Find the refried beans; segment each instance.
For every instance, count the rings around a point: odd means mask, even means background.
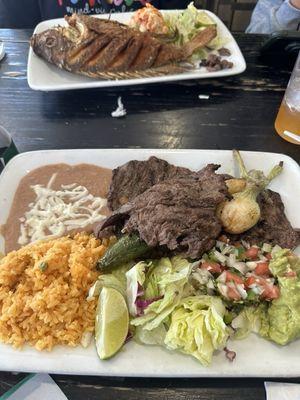
[[[30,186],[37,185],[41,185],[46,186],[53,175],[56,174],[55,180],[51,186],[52,189],[57,190],[63,185],[77,184],[86,187],[92,196],[106,198],[110,185],[112,173],[110,169],[100,167],[90,164],[78,164],[73,166],[65,164],[53,164],[43,166],[32,171],[22,178],[16,191],[14,198],[6,224],[2,226],[1,232],[5,240],[5,252],[7,253],[22,247],[18,243],[18,239],[20,235],[20,218],[24,217],[25,213],[29,210],[29,204],[35,201],[36,195]],[[83,229],[76,229],[76,232],[82,230],[91,231],[93,227],[89,225]],[[106,206],[101,213],[108,216],[109,212]],[[68,234],[73,232],[67,231]]]

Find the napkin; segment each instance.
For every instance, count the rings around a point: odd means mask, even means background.
[[[68,400],[67,398],[58,386],[50,376],[46,374],[31,374],[13,387],[0,398],[0,400],[54,400]]]
[[[266,396],[266,400],[300,400],[300,384],[283,383],[277,382],[265,382]]]

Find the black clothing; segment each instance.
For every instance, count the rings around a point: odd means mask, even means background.
[[[117,6],[121,1],[119,0],[0,0],[0,28],[34,28],[36,24],[43,20],[62,17],[67,14],[69,15],[74,12],[88,14],[99,14],[113,12],[119,12],[132,11],[143,6],[143,0],[124,0],[121,5]],[[158,8],[175,9],[186,8],[190,0],[152,0],[151,4]]]

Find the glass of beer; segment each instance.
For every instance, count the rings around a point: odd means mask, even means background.
[[[282,102],[275,122],[275,128],[278,134],[286,140],[292,143],[300,144],[300,51],[298,57],[289,82]]]

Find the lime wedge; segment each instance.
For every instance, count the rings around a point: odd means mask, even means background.
[[[197,18],[197,22],[204,26],[208,26],[216,23],[215,22],[205,11],[198,11]]]
[[[113,288],[103,287],[99,296],[98,304],[96,313],[95,330],[96,347],[99,356],[102,360],[110,358],[120,350],[126,339],[128,333],[129,321],[129,316],[126,302],[122,294],[117,290]]]

